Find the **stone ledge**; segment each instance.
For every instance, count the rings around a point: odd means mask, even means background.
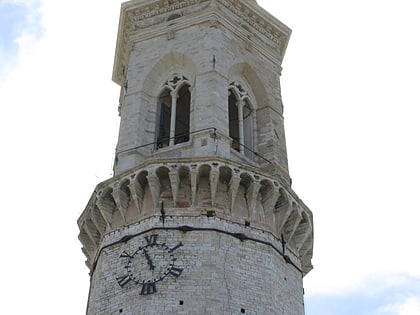
[[[205,5],[212,7],[213,11],[222,12],[222,7],[235,17],[243,21],[253,30],[255,34],[260,34],[279,48],[280,62],[283,58],[291,33],[290,29],[258,5],[255,1],[233,0],[153,0],[145,1],[140,0],[138,1],[131,1],[123,4],[121,8],[121,15],[118,32],[113,74],[112,79],[121,86],[124,84],[124,75],[130,48],[129,38],[134,30],[139,29],[139,22],[151,19],[159,19],[155,22],[147,22],[143,27],[148,28],[157,23],[165,22],[165,17],[169,18],[172,13],[180,13],[187,8],[191,9],[196,6]]]
[[[277,178],[269,175],[256,168],[239,164],[220,158],[193,158],[189,159],[153,159],[131,170],[98,185],[78,222],[80,230],[79,238],[83,245],[83,251],[88,259],[87,264],[91,267],[98,249],[102,243],[104,235],[114,230],[140,222],[157,213],[163,208],[168,217],[177,213],[201,216],[208,211],[213,211],[217,217],[221,217],[232,222],[249,222],[250,226],[262,229],[285,241],[290,249],[301,259],[304,273],[310,271],[313,245],[313,221],[311,212],[288,186]]]

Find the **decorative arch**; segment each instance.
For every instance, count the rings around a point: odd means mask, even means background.
[[[163,83],[174,74],[178,73],[183,75],[188,78],[192,88],[195,84],[195,77],[197,72],[197,68],[193,61],[187,55],[173,51],[162,57],[157,63],[152,66],[150,70],[144,78],[143,84],[141,90],[144,91],[152,96],[158,96],[162,91],[162,83]]]
[[[229,115],[229,135],[232,139],[232,148],[251,159],[253,158],[254,144],[254,134],[255,108],[250,100],[250,97],[248,93],[239,82],[235,81],[229,85],[228,111]]]
[[[204,164],[200,166],[199,165],[198,174],[198,186],[197,184],[198,192],[198,201],[199,201],[198,205],[201,206],[211,206],[211,199],[210,174],[212,169],[210,164]]]
[[[147,111],[148,115],[147,121],[155,121],[155,125],[154,129],[156,146],[155,149],[159,149],[170,146],[189,141],[190,127],[190,112],[193,107],[192,96],[196,73],[196,67],[192,60],[186,55],[176,52],[171,52],[164,56],[155,64],[151,67],[148,73],[144,78],[141,90],[145,92],[150,99],[151,110]]]
[[[264,106],[267,102],[267,93],[264,85],[258,75],[250,65],[246,63],[237,63],[231,67],[228,74],[229,82],[238,81],[247,91],[250,97],[252,102],[255,106],[255,111],[259,107]]]
[[[254,154],[257,150],[258,136],[257,130],[258,114],[258,108],[267,102],[267,97],[265,88],[258,76],[251,66],[245,63],[237,63],[230,68],[228,76],[229,80],[228,108],[229,122],[229,135],[232,140],[232,148],[241,153],[253,161]]]
[[[191,174],[190,169],[188,166],[184,165],[179,168],[178,172],[179,180],[179,194],[177,203],[177,207],[186,208],[190,206],[191,206],[192,202],[191,201],[192,192],[191,185]]]
[[[160,94],[159,93],[157,108],[157,122],[156,126],[157,142],[156,149],[168,146],[189,141],[190,127],[191,95],[190,91],[191,85],[188,79],[184,76],[180,74],[173,74],[165,83]]]

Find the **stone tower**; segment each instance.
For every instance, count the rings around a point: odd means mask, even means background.
[[[284,132],[283,113],[279,79],[281,67],[291,30],[251,0],[134,0],[122,4],[113,75],[113,80],[121,86],[119,114],[121,119],[113,177],[97,186],[79,220],[80,238],[90,271],[91,282],[87,311],[90,315],[129,314],[212,314],[304,315],[302,277],[310,271],[313,246],[313,221],[311,212],[291,189]]]

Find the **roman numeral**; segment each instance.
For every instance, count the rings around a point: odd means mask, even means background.
[[[173,252],[180,247],[184,246],[183,245],[181,241],[179,244],[174,247],[170,249],[170,252]]]
[[[132,280],[129,275],[127,275],[117,278],[116,279],[118,283],[122,288],[126,285],[132,281]]]
[[[169,274],[175,277],[179,277],[181,274],[183,270],[184,269],[180,268],[172,267],[170,271],[169,270]]]
[[[157,292],[156,285],[156,283],[154,282],[145,282],[147,283],[143,283],[140,295],[147,295],[152,294]]]
[[[134,256],[129,254],[125,251],[123,251],[123,252],[120,256],[120,258],[132,258],[130,259],[134,258]]]
[[[152,234],[154,235],[146,236],[145,235],[145,239],[148,245],[156,245],[158,234]]]

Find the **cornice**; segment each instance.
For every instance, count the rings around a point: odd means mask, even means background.
[[[122,4],[114,64],[113,75],[112,79],[121,86],[124,81],[126,67],[131,47],[130,42],[130,35],[142,28],[146,28],[157,23],[162,23],[172,13],[182,13],[188,8],[192,9],[206,4],[212,6],[229,11],[249,27],[279,48],[280,63],[282,61],[291,33],[290,29],[262,8],[255,1],[235,0],[134,0]]]
[[[98,184],[81,216],[78,220],[78,224],[80,231],[79,238],[83,245],[83,250],[87,258],[87,264],[91,269],[94,264],[97,251],[100,246],[104,236],[111,231],[147,220],[147,214],[157,213],[164,201],[174,217],[193,217],[205,215],[205,211],[214,211],[217,217],[236,223],[247,221],[252,223],[253,228],[261,229],[279,240],[284,236],[289,248],[302,262],[303,276],[313,268],[311,263],[313,247],[313,219],[312,212],[298,197],[287,183],[258,168],[218,157],[151,159],[121,174]],[[244,217],[232,211],[237,207],[236,201],[240,185],[248,186],[247,203],[248,216]],[[177,204],[181,182],[191,186],[189,199],[192,203],[183,205]],[[206,168],[210,168],[209,172],[200,174],[202,180],[208,181],[210,190],[203,194],[198,194],[198,178],[200,170]],[[216,193],[219,181],[229,183],[229,189],[224,191],[223,204],[216,202]],[[162,195],[161,183],[165,174],[169,175],[170,186],[165,188],[170,194]],[[127,216],[130,200],[137,210],[138,216],[132,219]],[[150,203],[144,203],[145,190],[150,191]],[[122,221],[114,221],[114,212],[121,214]],[[210,201],[210,205],[202,207],[202,200]],[[181,175],[180,169],[187,173],[189,179]],[[164,168],[167,172],[158,172]],[[263,214],[260,218],[256,213]]]

